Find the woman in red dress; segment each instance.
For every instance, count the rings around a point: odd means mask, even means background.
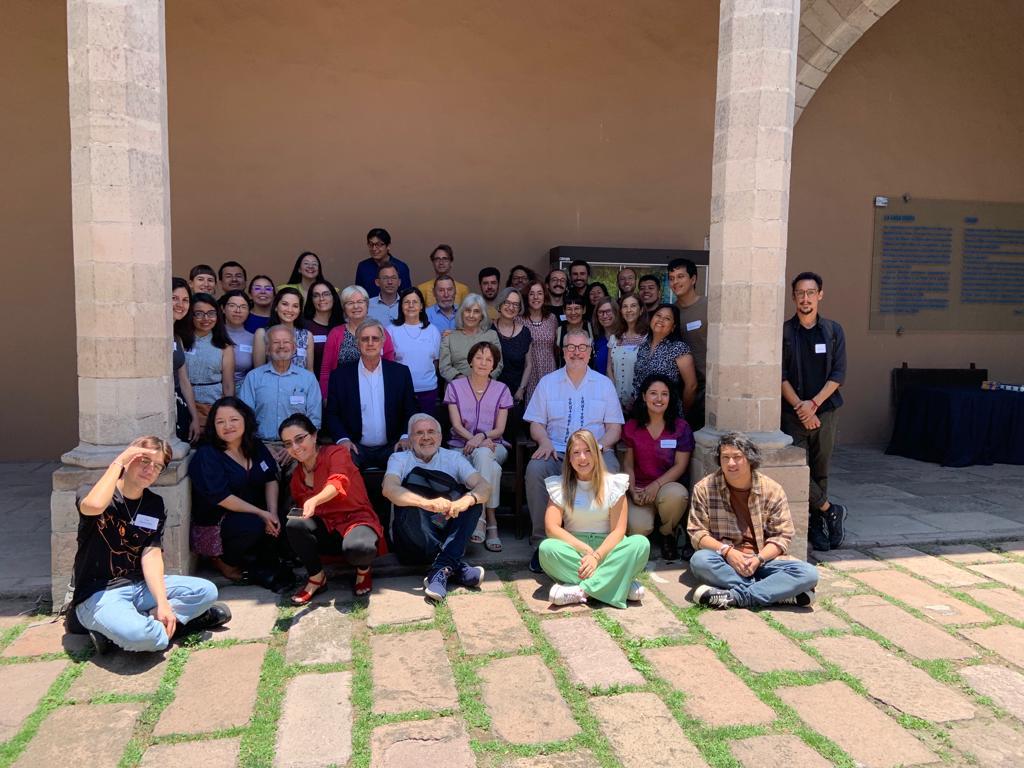
[[[294,605],[305,605],[318,593],[326,589],[327,580],[319,554],[342,555],[356,570],[354,593],[359,596],[368,594],[372,589],[371,563],[376,556],[386,552],[386,542],[381,524],[369,501],[364,483],[345,446],[317,446],[317,429],[305,414],[295,414],[282,421],[278,434],[290,456],[299,463],[291,478],[290,490],[296,505],[287,519],[286,532],[294,552],[303,562],[308,574],[306,586],[291,597]]]

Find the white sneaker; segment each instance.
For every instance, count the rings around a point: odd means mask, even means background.
[[[562,605],[581,604],[587,602],[587,597],[582,588],[577,585],[563,585],[555,583],[551,588],[549,592],[549,602],[555,605]]]
[[[636,580],[633,580],[630,585],[627,596],[627,601],[638,602],[642,601],[645,596],[645,589],[642,583]]]

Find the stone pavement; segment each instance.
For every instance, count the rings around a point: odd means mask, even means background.
[[[489,574],[482,590],[457,590],[439,607],[427,602],[416,577],[379,578],[370,598],[355,600],[341,578],[310,607],[298,610],[257,587],[224,587],[235,616],[230,625],[159,654],[94,656],[81,637],[62,637],[60,626],[21,614],[31,602],[0,602],[0,768],[49,768],[58,763],[128,768],[164,765],[270,768],[444,766],[488,768],[694,767],[939,765],[1020,768],[1024,760],[1024,539],[1015,542],[844,550],[822,559],[818,603],[811,609],[709,612],[690,603],[691,580],[684,564],[650,562],[645,602],[622,611],[598,605],[554,610],[543,601],[547,580],[511,569]]]

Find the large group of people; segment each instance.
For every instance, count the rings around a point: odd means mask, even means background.
[[[191,549],[225,577],[278,590],[295,589],[294,569],[303,566],[306,580],[290,599],[301,606],[328,587],[323,557],[339,557],[355,568],[354,593],[371,592],[373,559],[391,549],[402,562],[426,564],[425,594],[442,601],[451,582],[476,586],[485,572],[464,559],[471,546],[502,550],[497,521],[503,466],[519,441],[534,441],[522,482],[531,521],[532,569],[552,576],[551,603],[564,604],[594,599],[620,608],[644,595],[637,577],[649,557],[652,537],[666,560],[680,558],[680,540],[706,587],[700,601],[713,607],[744,606],[786,599],[810,602],[813,573],[773,562],[787,552],[794,531],[782,489],[757,471],[756,449],[741,435],[726,436],[719,448],[720,470],[705,479],[688,477],[695,433],[704,424],[707,300],[696,291],[697,265],[684,258],[668,263],[668,281],[677,301],[664,303],[660,278],[625,267],[618,272],[614,297],[581,259],[540,277],[523,264],[511,268],[504,286],[495,266],[479,270],[476,291],[456,279],[454,249],[441,243],[428,255],[433,278],[413,286],[409,266],[391,253],[392,235],[377,227],[367,234],[368,257],[358,263],[351,285],[329,282],[317,253],[300,253],[285,283],[261,274],[249,278],[243,264],[198,265],[172,283],[174,385],[178,404],[177,435],[197,447],[189,471],[193,492]],[[846,510],[827,498],[827,467],[845,364],[841,327],[816,315],[822,278],[805,272],[792,283],[798,312],[785,331],[784,427],[818,459],[812,462],[812,543],[816,548],[841,545]],[[221,623],[225,614],[208,599],[159,588],[152,565],[162,519],[146,486],[169,459],[149,437],[146,448],[121,457],[80,506],[84,517],[130,515],[132,499],[154,510],[129,577],[144,584],[158,624],[133,620],[156,648],[175,632],[172,611],[180,625]],[[83,626],[127,648],[141,648],[134,636],[122,642],[121,620],[99,621],[86,586],[75,604]]]

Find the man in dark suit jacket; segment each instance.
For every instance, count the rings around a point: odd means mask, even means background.
[[[368,318],[355,330],[361,360],[339,366],[330,375],[323,423],[336,443],[348,445],[354,461],[361,469],[386,467],[388,458],[394,450],[407,448],[407,435],[403,434],[410,418],[417,410],[411,374],[406,365],[382,359],[384,328],[377,319]]]

